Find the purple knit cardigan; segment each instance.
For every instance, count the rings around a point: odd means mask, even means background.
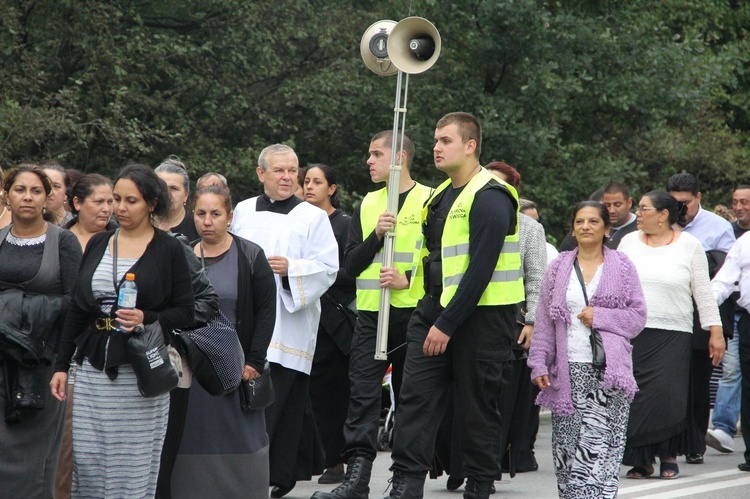
[[[601,278],[594,294],[588,302],[594,307],[594,328],[600,332],[606,356],[603,386],[621,389],[631,401],[638,389],[633,375],[631,339],[637,336],[645,327],[647,314],[646,304],[636,268],[625,254],[604,247],[604,262]],[[549,376],[551,386],[543,390],[536,399],[536,403],[550,408],[554,415],[571,415],[574,411],[572,400],[567,349],[567,327],[571,320],[566,300],[567,288],[578,249],[562,253],[549,264],[542,282],[533,336],[528,358],[532,380],[545,374]]]

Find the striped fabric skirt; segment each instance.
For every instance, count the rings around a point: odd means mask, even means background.
[[[152,398],[144,398],[139,392],[135,375],[130,365],[120,365],[117,378],[113,381],[103,372],[92,367],[87,360],[77,369],[73,410],[73,453],[74,467],[72,497],[93,498],[146,498],[155,496],[161,452],[166,431],[169,406],[169,393]]]
[[[621,390],[602,388],[603,371],[593,368],[590,364],[570,362],[571,393],[575,412],[568,416],[553,416],[552,447],[557,479],[559,498],[614,498],[618,495],[619,469],[625,447],[629,410],[628,400]]]

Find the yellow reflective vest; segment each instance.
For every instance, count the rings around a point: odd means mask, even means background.
[[[411,269],[417,240],[421,240],[421,213],[424,203],[430,196],[432,188],[416,183],[409,193],[397,215],[394,243],[393,265],[402,275]],[[383,249],[381,248],[371,263],[356,279],[356,302],[358,310],[378,311],[380,300],[380,271],[383,261]],[[375,230],[380,215],[387,210],[387,189],[383,188],[366,195],[361,204],[360,217],[363,239]],[[400,290],[391,289],[390,305],[397,308],[414,308],[419,298],[411,297],[408,288]]]
[[[518,220],[518,195],[515,188],[492,175],[483,167],[478,174],[472,178],[454,202],[447,216],[441,239],[442,279],[443,288],[440,298],[441,306],[446,307],[455,294],[459,284],[469,264],[469,237],[470,223],[469,218],[475,195],[491,183],[499,184],[511,194],[516,208],[516,223],[514,233],[506,236],[489,284],[481,296],[478,305],[487,306],[514,304],[521,302],[525,298],[519,247]],[[421,240],[414,259],[411,283],[412,296],[423,294],[424,280],[423,258],[427,256],[428,251]],[[425,205],[422,215],[423,224],[426,219],[429,208],[439,194],[451,185],[450,178],[438,187]]]

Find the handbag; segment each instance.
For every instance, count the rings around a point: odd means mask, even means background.
[[[271,375],[269,362],[266,360],[263,370],[260,376],[253,380],[243,380],[240,385],[239,391],[241,408],[245,411],[256,411],[265,409],[274,402],[275,397]]]
[[[245,361],[245,354],[236,330],[224,313],[220,309],[217,314],[203,327],[197,329],[176,332],[194,379],[211,395],[217,396],[226,394],[236,389],[241,384]],[[201,262],[202,270],[206,271],[204,251],[202,243],[200,243]]]
[[[220,310],[215,317],[205,326],[198,329],[178,332],[178,336],[194,378],[209,394],[217,396],[226,394],[236,389],[240,384],[245,363],[245,355],[236,331],[226,316]]]
[[[135,373],[139,390],[144,397],[154,397],[168,392],[177,387],[179,382],[179,375],[171,363],[168,348],[165,343],[160,323],[156,321],[143,326],[139,325],[134,328],[132,334],[127,341],[127,348],[128,359]]]
[[[138,389],[143,396],[148,398],[157,396],[168,392],[177,387],[179,380],[178,374],[171,362],[167,345],[165,344],[163,332],[158,320],[150,324],[136,326],[127,339],[126,348],[127,356],[136,376]],[[113,250],[113,283],[116,296],[119,292],[119,285],[117,281],[117,241],[119,229],[114,233]]]
[[[606,366],[606,358],[602,340],[600,333],[593,327],[590,330],[590,341],[592,352],[592,366],[599,369],[604,369]],[[574,262],[574,267],[583,292],[584,299],[587,307],[589,304],[586,289],[581,269],[577,259]]]

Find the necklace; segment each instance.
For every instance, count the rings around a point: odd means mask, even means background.
[[[671,230],[671,237],[669,241],[663,246],[669,245],[674,241],[675,233],[674,229],[672,227]],[[647,246],[650,246],[648,240],[648,234],[645,234],[645,242]]]
[[[213,258],[219,256],[223,254],[228,250],[231,245],[232,238],[227,233],[225,239],[221,243],[214,245],[209,249],[213,250],[210,252],[215,254],[208,255],[208,258]],[[200,245],[201,257],[206,258],[204,251],[204,243],[201,241]]]

